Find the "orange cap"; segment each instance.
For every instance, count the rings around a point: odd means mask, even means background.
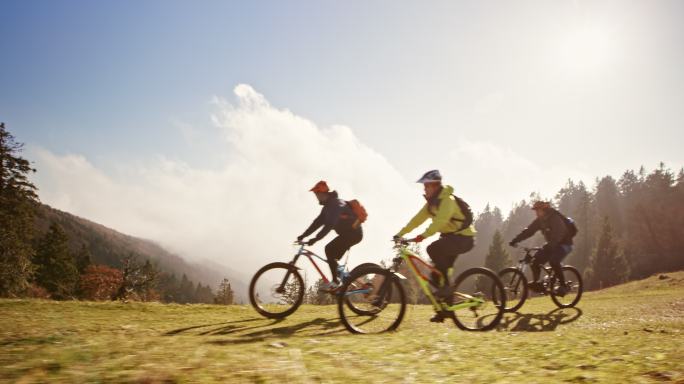
[[[320,181],[314,185],[315,186],[310,189],[311,192],[318,193],[326,193],[330,191],[329,187],[325,181]]]

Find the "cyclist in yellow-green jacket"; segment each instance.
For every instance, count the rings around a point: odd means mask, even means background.
[[[397,233],[394,237],[402,237],[424,223],[427,219],[432,218],[432,222],[422,233],[411,240],[416,242],[420,242],[440,231],[440,238],[427,247],[427,252],[436,267],[443,275],[443,280],[436,276],[432,276],[432,284],[436,286],[438,296],[448,295],[448,283],[449,272],[458,255],[470,251],[474,245],[474,237],[476,232],[472,224],[473,216],[468,204],[453,194],[453,187],[442,184],[442,177],[438,170],[433,170],[424,174],[417,182],[424,185],[426,203],[416,215],[410,220],[408,224]],[[442,321],[438,314],[432,321]]]

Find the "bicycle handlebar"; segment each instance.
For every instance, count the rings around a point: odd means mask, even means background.
[[[394,242],[395,246],[408,246],[410,243],[415,242],[410,239],[400,238],[394,238],[390,241]]]
[[[531,253],[534,251],[539,251],[543,248],[541,247],[523,247],[522,250],[525,251],[525,257],[519,260],[520,263],[529,263],[534,259],[534,255]]]

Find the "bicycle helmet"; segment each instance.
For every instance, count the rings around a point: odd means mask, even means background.
[[[439,171],[437,170],[433,170],[426,172],[418,181],[417,179],[417,183],[441,183],[442,179],[442,177]]]
[[[540,201],[535,201],[532,207],[533,210],[542,209],[547,209],[551,208],[551,203],[547,201],[543,201],[539,200]]]
[[[329,187],[325,181],[322,180],[317,183],[310,190],[311,192],[318,193],[326,193],[330,191]]]

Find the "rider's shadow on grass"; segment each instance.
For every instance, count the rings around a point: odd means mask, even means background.
[[[271,338],[275,338],[279,339],[286,338],[293,336],[298,332],[307,328],[312,327],[322,328],[324,330],[328,330],[332,328],[338,328],[340,324],[338,318],[331,319],[319,318],[291,325],[265,329],[237,335],[232,339],[209,340],[207,343],[217,345],[243,344],[264,341]],[[235,330],[229,333],[247,330],[257,328],[261,328],[279,323],[282,319],[260,327],[248,327]],[[306,334],[306,336],[319,336],[327,334],[322,332],[321,334]],[[211,335],[221,335],[226,333],[215,332]],[[341,331],[342,329],[337,330]]]
[[[222,332],[232,330],[234,331],[250,329],[272,325],[279,323],[281,320],[275,320],[268,324],[253,326],[235,325],[237,324],[241,324],[259,321],[263,321],[263,318],[249,318],[251,319],[246,319],[231,321],[215,323],[204,324],[180,328],[166,332],[163,336],[172,336],[186,333],[193,330],[217,326],[221,327],[204,330],[196,335],[203,335],[214,334],[214,332]],[[230,331],[225,333],[231,333]]]
[[[325,330],[340,327],[339,318],[331,319],[319,318],[289,326],[266,329],[242,335],[244,337],[262,337],[271,335],[281,337],[288,337],[293,335],[297,332],[306,328],[314,326],[321,328]]]
[[[583,313],[580,308],[572,307],[574,308],[558,308],[545,314],[525,314],[518,312],[505,314],[497,328],[499,330],[504,330],[512,332],[543,332],[554,331],[559,325],[571,323],[581,317]]]

